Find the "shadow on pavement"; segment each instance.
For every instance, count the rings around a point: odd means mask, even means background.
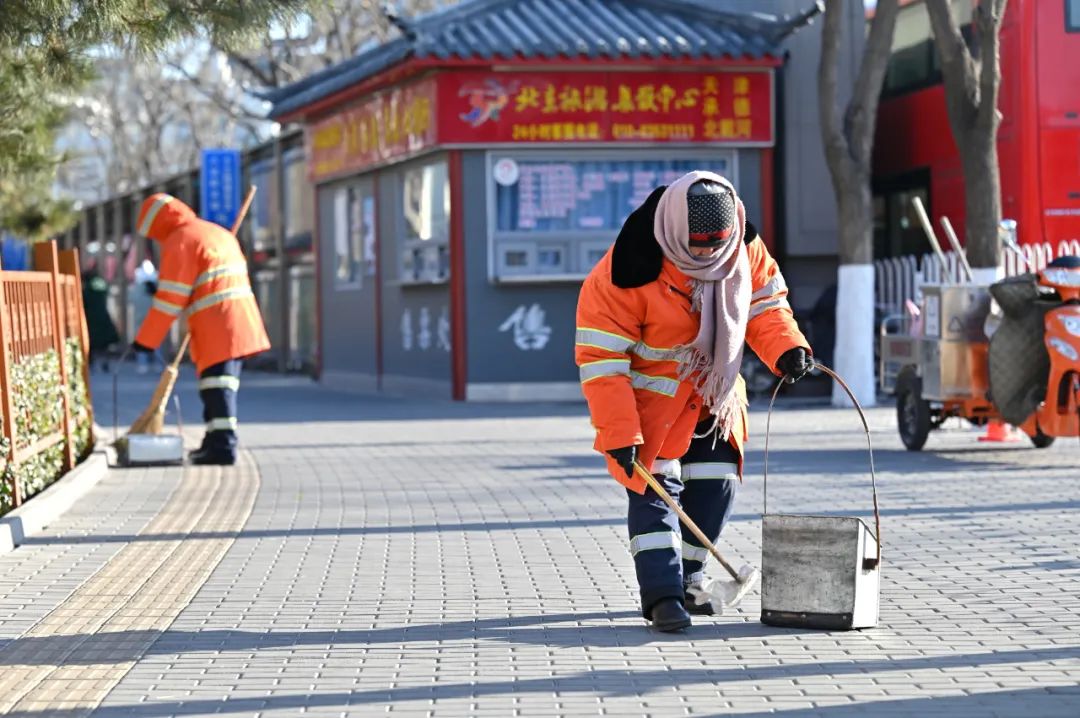
[[[251,539],[324,536],[331,537],[431,533],[444,533],[455,534],[465,532],[522,531],[600,526],[622,526],[625,522],[625,517],[574,518],[562,519],[426,524],[409,524],[313,528],[297,527],[274,529],[211,532],[122,534],[28,537],[24,545],[46,545],[92,543],[120,543],[212,539]]]
[[[678,643],[804,635],[824,635],[828,632],[770,627],[756,621],[701,619],[683,634],[662,634],[648,628],[636,609],[486,618],[366,629],[280,630],[261,632],[235,629],[183,630],[133,630],[18,638],[0,649],[0,666],[51,664],[62,657],[64,666],[102,663],[104,655],[111,664],[132,661],[142,656],[261,651],[307,647],[336,647],[394,645],[431,642],[490,641],[550,647],[634,647],[659,642]],[[1042,662],[1080,658],[1080,645],[969,654],[952,654],[912,658],[748,666],[714,670],[717,680],[763,680],[895,670],[945,669],[1009,663]],[[348,614],[354,620],[394,620],[392,610],[374,615],[359,610]],[[404,613],[404,605],[399,602],[394,607]],[[680,670],[675,675],[694,673]]]
[[[865,476],[869,479],[869,454],[864,448],[813,450],[799,449],[771,449],[769,457],[769,473],[797,477],[805,475],[823,474]],[[907,474],[921,471],[938,474],[956,473],[966,475],[978,472],[1015,469],[1015,463],[1007,461],[987,461],[986,455],[966,457],[961,451],[955,455],[913,454],[904,450],[888,449],[875,449],[874,462],[878,474],[891,473]],[[544,455],[542,462],[498,464],[494,467],[503,472],[515,472],[565,470],[571,472],[568,476],[590,479],[608,476],[600,455],[594,452],[583,454]],[[746,456],[743,473],[746,479],[760,478],[764,468],[764,451],[751,449]],[[560,477],[542,477],[547,480]]]
[[[537,417],[588,417],[584,402],[547,402],[498,403],[454,402],[449,397],[401,398],[391,396],[345,392],[328,389],[309,379],[251,372],[242,375],[239,405],[241,422],[289,423],[299,422],[434,420],[453,420]],[[146,408],[156,386],[159,372],[139,376],[129,367],[124,367],[118,377],[117,400],[120,427],[126,427]],[[98,424],[111,427],[113,420],[113,374],[95,373],[90,380]],[[197,423],[201,410],[193,367],[184,366],[176,386],[185,423]]]
[[[672,671],[665,669],[607,669],[562,676],[434,684],[388,688],[221,699],[163,700],[102,707],[93,712],[97,718],[156,718],[164,716],[292,710],[361,705],[399,705],[408,701],[432,701],[514,694],[620,696],[643,696],[655,691],[668,691],[690,686],[761,681],[928,670],[971,669],[1000,664],[1080,658],[1080,647],[1062,647],[1053,649],[1023,650],[892,659],[792,663]],[[783,711],[766,711],[748,715],[821,716],[903,715],[918,716],[946,713],[953,716],[1018,715],[1061,718],[1074,718],[1080,687],[1069,686],[1018,690],[1002,690],[958,696],[908,698]],[[44,718],[45,712],[25,711],[7,714],[24,718]],[[53,709],[47,715],[69,718],[86,713]],[[621,635],[630,631],[612,631],[610,626],[596,626],[596,632]],[[508,663],[507,672],[513,673],[513,663]],[[648,636],[644,629],[633,629]],[[726,638],[718,631],[718,640]]]
[[[561,530],[601,526],[624,526],[625,516],[535,520],[418,524],[408,524],[328,527],[322,528],[300,527],[213,532],[80,535],[27,537],[25,545],[100,544],[210,539],[231,539],[242,540],[284,538],[362,536],[403,534],[476,532]],[[880,512],[883,517],[935,516],[942,520],[958,519],[963,520],[972,515],[990,513],[1008,514],[1039,511],[1062,512],[1075,510],[1075,500],[1062,500],[1023,504],[1011,503],[952,506],[923,506],[898,509],[883,508]],[[828,510],[814,510],[813,515],[869,516],[866,506],[836,506]],[[731,522],[760,520],[758,511],[732,514]]]
[[[875,468],[878,474],[893,473],[904,475],[922,473],[957,473],[966,475],[975,472],[1016,469],[1015,461],[1010,462],[1004,457],[989,457],[985,453],[955,452],[947,454],[934,452],[916,453],[901,449],[875,448],[873,454]],[[770,448],[769,455],[769,473],[794,474],[833,474],[837,475],[858,474],[869,476],[869,452],[864,448],[824,448],[820,450],[808,450],[804,448],[791,450]],[[764,467],[764,451],[751,449],[746,455],[746,472],[759,475]]]
[[[897,717],[950,716],[954,718],[984,718],[988,716],[1030,716],[1034,718],[1075,718],[1077,711],[1070,701],[1080,701],[1080,689],[1072,687],[992,691],[960,696],[945,696],[906,698],[807,708],[738,713],[743,718],[837,718],[863,717],[867,715]]]
[[[132,661],[144,655],[185,655],[202,652],[241,651],[245,652],[317,646],[347,647],[451,641],[504,641],[508,643],[561,647],[621,647],[640,646],[659,641],[684,641],[690,634],[663,634],[650,631],[643,621],[630,625],[611,624],[613,620],[633,619],[639,616],[637,609],[588,612],[513,616],[381,628],[259,632],[242,630],[162,631],[151,630],[106,632],[19,638],[5,644],[0,652],[0,666],[49,664],[61,658],[65,665],[99,664],[105,654],[114,663]],[[692,636],[696,641],[711,632],[719,640],[741,637],[756,637],[796,632],[770,628],[758,623],[730,622],[694,627]],[[372,616],[358,612],[349,614],[357,619],[372,620]]]

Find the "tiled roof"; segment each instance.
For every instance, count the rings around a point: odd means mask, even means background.
[[[467,0],[401,24],[403,35],[288,86],[268,93],[265,98],[273,103],[272,117],[283,116],[371,77],[410,58],[448,60],[538,59],[543,60],[597,58],[626,59],[756,59],[782,56],[781,40],[810,17],[810,12],[793,19],[750,13],[721,12],[693,0]]]

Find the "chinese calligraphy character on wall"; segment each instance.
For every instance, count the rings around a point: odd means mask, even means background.
[[[500,332],[511,331],[515,345],[522,351],[541,350],[547,345],[552,331],[550,326],[546,325],[546,314],[539,304],[535,303],[528,308],[524,305],[519,306],[499,327]]]

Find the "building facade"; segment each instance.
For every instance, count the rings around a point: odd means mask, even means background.
[[[796,306],[810,307],[835,277],[835,212],[816,122],[816,45],[810,41],[798,63],[785,47],[808,17],[753,15],[674,0],[507,2],[473,0],[402,25],[402,37],[273,94],[275,120],[303,125],[309,177],[315,188],[320,377],[331,386],[482,400],[578,398],[580,393],[572,355],[576,298],[581,280],[611,245],[624,218],[655,188],[692,169],[710,169],[733,179],[765,241],[783,259]],[[853,14],[852,27],[861,27],[861,12]]]
[[[274,348],[251,362],[256,368],[308,372],[334,387],[481,400],[580,398],[573,352],[574,312],[580,280],[614,240],[621,222],[649,190],[692,168],[713,169],[731,178],[786,275],[796,316],[809,338],[831,344],[833,309],[820,307],[837,275],[836,206],[819,136],[816,77],[821,33],[809,0],[468,0],[411,22],[398,22],[402,36],[272,94],[273,115],[286,129],[278,139],[243,151],[243,183],[257,186],[256,200],[239,236],[251,268],[252,281]],[[199,210],[199,167],[84,209],[79,224],[60,239],[97,266],[111,283],[112,308],[125,337],[135,336],[126,290],[141,259],[156,259],[156,246],[135,237],[134,220],[140,201],[154,191],[169,191]],[[840,81],[852,85],[862,41],[862,8],[853,3],[846,24]]]

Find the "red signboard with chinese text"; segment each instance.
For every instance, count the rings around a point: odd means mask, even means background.
[[[654,143],[661,142],[699,142],[745,144],[772,144],[772,72],[747,70],[698,72],[453,72],[438,77],[438,139],[441,144],[608,142]]]
[[[345,173],[358,171],[367,166],[412,154],[434,145],[436,136],[435,119],[436,85],[433,79],[392,89],[312,123],[305,128],[310,179],[316,182]]]

